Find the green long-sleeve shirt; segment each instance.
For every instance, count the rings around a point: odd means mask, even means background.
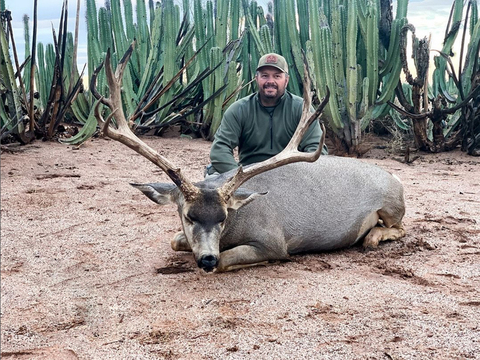
[[[303,99],[286,91],[274,108],[266,108],[260,102],[258,92],[243,98],[234,103],[226,110],[220,126],[216,133],[214,141],[211,148],[210,157],[214,170],[220,173],[228,171],[242,165],[247,165],[265,160],[277,154],[285,148],[295,131],[302,114]],[[314,152],[318,147],[322,132],[319,124],[316,120],[308,130],[299,146],[299,151]],[[239,163],[234,160],[233,151],[238,145]]]

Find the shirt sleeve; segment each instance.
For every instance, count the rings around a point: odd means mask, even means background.
[[[317,118],[310,126],[303,138],[299,146],[299,150],[303,152],[315,152],[318,148],[322,133],[322,131]],[[313,114],[315,111],[312,106],[309,111]],[[301,118],[301,113],[300,116]]]
[[[238,167],[238,164],[235,159],[233,153],[234,148],[238,146],[241,132],[241,126],[232,109],[233,105],[226,110],[221,123],[215,135],[213,143],[210,152],[210,159],[213,167],[218,173],[223,173]]]

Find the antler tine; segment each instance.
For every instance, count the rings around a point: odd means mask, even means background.
[[[184,195],[185,199],[190,200],[197,196],[199,192],[198,188],[191,183],[182,173],[180,169],[175,167],[174,165],[152,148],[137,137],[132,131],[123,111],[121,95],[121,85],[123,73],[133,50],[134,43],[133,42],[119,63],[114,74],[110,61],[110,50],[108,50],[105,60],[105,70],[110,94],[110,98],[105,98],[100,95],[96,89],[96,77],[102,66],[99,66],[92,77],[91,86],[92,92],[99,101],[96,105],[95,110],[95,115],[104,135],[109,137],[127,146],[146,158],[163,170],[178,187]],[[100,110],[100,102],[104,104],[110,108],[111,112],[107,119],[103,120]],[[113,118],[115,117],[116,129],[110,123]]]
[[[303,161],[310,162],[316,161],[320,155],[325,142],[325,128],[323,124],[320,124],[322,129],[322,137],[320,141],[318,149],[314,152],[310,153],[302,152],[298,151],[298,147],[302,139],[309,127],[320,115],[329,100],[330,92],[328,86],[326,89],[326,95],[314,113],[310,115],[311,96],[310,93],[310,80],[307,62],[304,60],[304,75],[303,82],[304,90],[303,95],[304,101],[301,119],[293,136],[285,148],[278,154],[269,159],[246,168],[245,170],[240,166],[236,173],[226,181],[219,192],[227,199],[245,182],[249,179],[259,174],[267,171],[290,163]]]

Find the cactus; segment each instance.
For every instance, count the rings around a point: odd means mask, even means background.
[[[100,60],[100,56],[99,39],[102,40],[99,36],[99,33],[97,19],[97,10],[95,0],[86,0],[86,13],[85,17],[87,26],[87,55],[89,60],[88,63],[88,77],[91,77],[95,68],[99,64]],[[104,20],[101,24],[105,24]],[[100,43],[104,43],[101,40]]]
[[[298,71],[299,77],[303,72],[303,62],[301,59],[299,45],[300,41],[297,33],[296,32],[296,23],[293,0],[274,0],[275,18],[275,28],[277,43],[277,52],[285,57],[290,70],[290,76],[295,76],[296,74],[295,70],[298,66],[300,70]],[[295,80],[290,82],[290,80],[287,88],[292,92],[299,95],[301,94],[300,85],[298,79],[293,79]],[[294,42],[295,50],[291,47]],[[289,38],[293,34],[295,34],[293,38]]]
[[[246,15],[246,20],[248,24],[248,32],[255,45],[255,47],[258,53],[262,56],[267,53],[267,52],[264,46],[264,43],[261,36],[257,30],[255,23],[252,17],[248,12]]]
[[[227,43],[227,26],[229,7],[229,1],[223,1],[219,0],[221,1],[216,1],[215,32],[215,45],[221,49],[224,49]]]
[[[124,24],[122,16],[120,0],[110,0],[111,10],[111,20],[112,32],[114,40],[115,48],[115,52],[119,57],[119,54],[124,54],[129,47],[130,43],[125,32]]]
[[[153,0],[147,1],[151,17],[147,19],[145,1],[136,2],[136,24],[133,17],[132,0],[113,0],[97,10],[94,0],[87,0],[89,76],[102,59],[108,47],[112,47],[112,57],[114,64],[132,41],[136,38],[136,47],[124,75],[122,97],[126,112],[134,116],[139,125],[146,125],[146,119],[138,115],[139,109],[148,104],[150,112],[159,107],[154,123],[163,124],[176,107],[179,95],[188,83],[208,69],[217,68],[197,86],[188,90],[195,99],[209,100],[205,107],[202,121],[211,128],[208,137],[212,137],[222,113],[236,97],[245,95],[253,90],[252,82],[259,57],[268,52],[276,52],[285,56],[290,68],[289,90],[300,96],[302,88],[299,74],[303,73],[302,51],[306,51],[312,67],[319,96],[325,91],[325,84],[331,88],[332,97],[324,115],[338,136],[353,144],[359,142],[359,118],[364,117],[363,125],[368,122],[377,94],[378,84],[382,83],[382,97],[390,99],[397,82],[398,60],[386,50],[388,69],[395,69],[394,74],[378,66],[379,56],[383,55],[378,42],[378,0],[311,0],[307,1],[277,0],[270,4],[266,15],[256,1],[241,0],[222,1],[208,0],[202,8],[202,0],[183,0],[184,22],[180,24],[180,10],[171,0],[166,0],[156,4]],[[80,118],[86,121],[88,105],[82,100],[72,105],[72,111]],[[195,48],[200,48],[207,43],[181,74],[181,82],[175,79],[182,65],[194,57]],[[406,12],[407,0],[399,0],[397,16]],[[98,77],[97,87],[102,93],[106,90],[102,71]],[[193,5],[193,27],[189,26],[187,9]],[[241,73],[237,73],[236,61],[241,63]],[[242,82],[247,85],[240,92],[238,87]],[[239,38],[244,23],[246,32]],[[160,100],[155,97],[161,93]],[[231,22],[225,21],[230,16]]]
[[[197,41],[199,45],[199,47],[206,43],[206,27],[204,18],[204,11],[202,7],[201,0],[194,0],[194,14],[195,36]],[[200,69],[205,69],[207,66],[207,58],[206,51],[202,50],[198,56],[198,62]]]
[[[406,18],[392,20],[392,34],[389,49],[387,55],[385,66],[380,71],[380,75],[384,78],[381,90],[381,94],[377,100],[377,104],[382,104],[393,99],[395,89],[398,84],[400,74],[402,69],[402,65],[399,54],[401,34],[402,28],[408,23]]]
[[[47,83],[52,82],[47,76],[47,71],[48,67],[45,63],[45,52],[43,43],[37,43],[37,58],[38,56],[37,63],[38,70],[36,73],[36,84],[40,97],[40,103],[43,110],[46,106],[48,94],[47,89]]]
[[[142,76],[140,79],[140,83],[138,93],[142,95],[146,92],[147,88],[151,83],[153,79],[155,70],[157,66],[158,59],[158,55],[160,52],[160,47],[162,43],[161,39],[162,19],[162,8],[158,7],[155,11],[154,22],[152,27],[150,50]]]
[[[272,41],[272,36],[270,28],[270,26],[266,24],[265,24],[261,26],[260,31],[260,41],[262,45],[264,53],[270,53],[274,52],[274,49]]]
[[[24,29],[25,51],[25,56],[26,56],[31,53],[30,46],[30,36],[29,23],[29,19],[28,15],[25,14],[23,17]],[[31,67],[29,66],[25,66],[25,68],[23,76],[23,81],[25,85],[25,92],[28,93],[30,92],[30,81]]]
[[[331,33],[328,25],[326,16],[322,11],[319,4],[319,0],[309,0],[308,5],[310,11],[311,41],[307,41],[307,47],[311,47],[314,71],[316,80],[315,87],[321,97],[325,97],[326,93],[326,85],[330,88],[332,93],[329,102],[325,108],[324,112],[327,119],[334,132],[341,132],[344,125],[340,117],[340,112],[336,97],[333,93],[333,89],[336,89],[333,71],[333,67]],[[314,49],[313,44],[318,44]]]
[[[175,10],[173,0],[165,0],[163,4],[164,5],[163,20],[164,28],[162,42],[164,45],[164,50],[165,54],[176,54],[176,38],[178,30],[175,26]],[[165,56],[163,60],[163,65],[164,69],[163,74],[163,86],[166,86],[178,71],[177,65],[175,61],[175,56]],[[161,99],[159,106],[165,105],[173,96],[172,90],[169,90]],[[157,117],[160,122],[166,117],[170,109],[167,106]]]
[[[375,102],[378,85],[379,72],[378,65],[379,42],[378,25],[378,11],[374,2],[369,2],[369,6],[367,8],[366,20],[367,24],[367,28],[366,39],[364,39],[368,61],[366,68],[366,76],[369,80],[368,91],[368,105],[371,105]]]
[[[478,72],[478,49],[480,42],[480,37],[478,25],[478,17],[476,10],[476,2],[469,2],[463,23],[475,24],[473,29],[470,29],[471,37],[464,68],[462,72],[462,55],[460,55],[459,70],[455,70],[450,58],[450,52],[459,30],[463,8],[463,2],[455,1],[452,6],[451,17],[447,27],[443,47],[439,55],[435,57],[435,70],[433,74],[433,85],[430,93],[427,85],[429,54],[429,41],[425,38],[421,40],[417,39],[413,25],[403,26],[400,35],[400,55],[408,87],[397,88],[396,95],[402,107],[389,103],[395,110],[412,119],[416,147],[421,150],[435,152],[453,149],[462,141],[462,149],[471,153],[478,151],[476,143],[480,138],[480,127],[475,130],[476,115],[469,103],[473,99],[480,93],[480,86],[471,88],[471,76],[474,72]],[[412,33],[413,56],[417,75],[414,79],[409,70],[406,55],[406,34],[409,29]],[[465,36],[463,36],[461,54],[465,44]],[[477,18],[469,21],[469,15]],[[448,107],[448,102],[456,105]],[[469,83],[466,87],[463,81]],[[472,15],[469,11],[471,5]],[[461,75],[458,79],[456,74]],[[447,73],[447,63],[449,68]]]
[[[472,82],[471,80],[475,72],[475,66],[476,62],[475,59],[478,58],[478,45],[480,42],[480,27],[478,19],[478,9],[476,1],[472,1],[468,3],[471,7],[471,12],[469,26],[470,40],[467,49],[465,61],[465,66],[461,72],[461,89],[463,94],[462,98],[457,100],[458,104],[471,90]]]
[[[22,120],[23,116],[23,112],[21,104],[19,90],[15,78],[13,67],[10,58],[7,36],[4,29],[3,24],[0,24],[0,52],[2,56],[0,58],[0,77],[2,80],[0,83],[0,92],[5,93],[6,101],[9,111],[9,113],[2,116],[2,128],[5,126],[16,134],[20,134],[24,132],[25,129]],[[0,104],[3,108],[5,104]],[[5,121],[8,116],[9,121]]]
[[[129,43],[133,42],[135,37],[135,28],[133,20],[133,10],[132,1],[130,0],[122,0],[123,4],[123,17],[125,29],[126,38],[128,42]]]
[[[135,37],[137,44],[138,51],[137,51],[139,67],[139,78],[141,77],[146,68],[147,60],[148,55],[150,51],[150,34],[147,23],[147,18],[145,2],[143,1],[137,1],[136,11],[137,19]],[[159,31],[152,27],[152,31]]]
[[[209,138],[213,140],[213,137],[220,124],[222,116],[222,106],[224,97],[220,96],[216,96],[213,102],[210,103],[211,108],[210,110],[212,119],[211,124],[209,131]],[[224,86],[224,80],[225,76],[224,72],[224,68],[220,65],[213,74],[213,78],[210,84],[211,87],[209,92],[212,94]],[[222,51],[220,47],[213,47],[211,50],[211,55],[210,66],[213,68],[218,64],[223,62],[223,58]]]
[[[299,32],[297,30],[297,23],[296,16],[295,5],[293,0],[286,0],[286,27],[288,30],[288,34],[287,34],[290,45],[292,57],[292,61],[290,69],[290,77],[297,77],[296,81],[292,81],[292,85],[291,90],[300,95],[301,90],[299,85],[302,81],[304,65],[302,53],[302,49]]]
[[[300,20],[298,24],[299,24],[299,34],[301,46],[304,50],[306,42],[309,38],[309,14],[308,1],[296,1],[298,18]]]
[[[230,36],[230,40],[235,40],[239,38],[240,20],[240,13],[241,9],[240,4],[240,0],[231,0],[229,9],[230,13],[229,12],[230,24],[229,30]]]

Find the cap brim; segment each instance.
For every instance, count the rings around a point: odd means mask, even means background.
[[[272,64],[267,64],[257,67],[256,71],[260,70],[261,68],[268,67],[272,67],[276,68],[281,71],[287,74],[288,74],[288,71],[286,71],[280,67],[276,65]]]

